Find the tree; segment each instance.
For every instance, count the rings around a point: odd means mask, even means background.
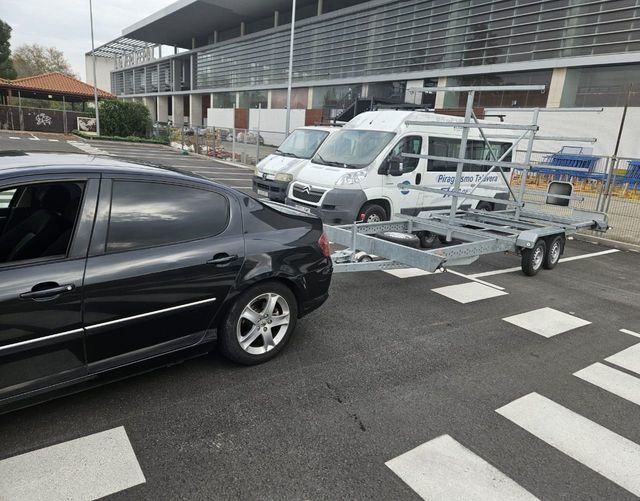
[[[99,105],[101,131],[101,135],[126,137],[131,136],[145,137],[147,131],[150,124],[150,114],[148,109],[143,103],[117,100],[103,100]]]
[[[36,43],[20,45],[13,53],[13,63],[19,78],[51,72],[60,72],[77,78],[70,65],[62,52],[54,47],[45,47]]]
[[[0,78],[11,79],[15,79],[17,75],[10,57],[11,53],[10,48],[10,39],[12,28],[0,19]]]

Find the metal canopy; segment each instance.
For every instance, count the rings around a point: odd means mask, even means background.
[[[120,37],[101,46],[95,49],[95,55],[99,57],[117,57],[144,49],[153,47],[157,44],[152,43],[125,37]],[[92,54],[91,50],[87,55]]]

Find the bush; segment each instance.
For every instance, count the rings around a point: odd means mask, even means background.
[[[145,137],[147,134],[147,129],[150,123],[150,112],[143,103],[117,100],[104,100],[99,103],[101,135],[110,136],[128,137],[130,136]]]

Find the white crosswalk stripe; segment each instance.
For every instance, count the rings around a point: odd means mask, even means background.
[[[497,409],[498,413],[545,442],[588,467],[637,496],[640,496],[640,446],[628,439],[584,417],[537,393],[531,393]]]
[[[598,362],[575,373],[575,376],[618,396],[634,403],[640,406],[640,379],[628,374]]]
[[[490,500],[494,501],[523,500],[533,500],[538,499],[486,461],[472,452],[448,435],[443,435],[419,446],[387,462],[386,465],[415,491],[422,499],[435,500]]]
[[[0,499],[15,500],[44,500],[48,501],[65,500],[93,500],[115,493],[146,482],[145,478],[124,428],[120,427],[30,452],[0,461]]]
[[[589,325],[591,322],[551,308],[547,307],[503,318],[503,320],[514,325],[548,338],[558,335],[583,326]]]
[[[605,359],[606,361],[635,373],[640,374],[640,344],[637,344]]]

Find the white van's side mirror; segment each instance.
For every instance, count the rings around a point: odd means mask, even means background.
[[[403,161],[403,157],[399,156],[395,156],[393,157],[389,157],[387,161],[388,168],[387,171],[388,175],[395,176],[399,176],[403,174],[403,168],[404,164]]]

